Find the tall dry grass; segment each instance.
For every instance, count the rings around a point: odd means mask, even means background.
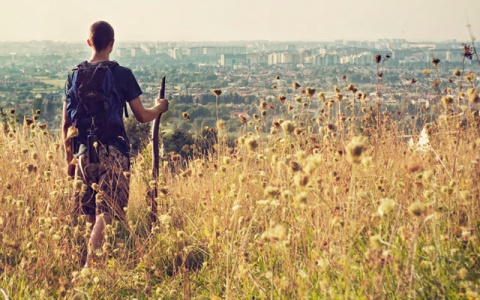
[[[259,113],[251,119],[241,116],[236,149],[227,148],[226,135],[219,124],[219,144],[211,155],[164,165],[159,181],[159,222],[150,232],[145,197],[150,181],[150,160],[147,152],[133,159],[128,223],[109,226],[105,245],[98,254],[99,268],[82,269],[78,261],[88,234],[86,221],[70,214],[72,193],[82,186],[66,176],[61,141],[47,130],[34,125],[0,133],[0,292],[10,299],[45,299],[58,298],[91,299],[157,298],[166,299],[192,298],[199,299],[386,299],[425,298],[474,299],[480,297],[479,197],[480,159],[479,123],[475,103],[463,115],[445,115],[426,127],[430,143],[421,148],[409,147],[403,132],[410,123],[382,111],[374,100],[360,94],[360,104],[352,105],[338,91],[330,98],[322,94],[315,98],[316,89],[310,88],[307,96],[296,95],[277,104],[259,103]],[[318,116],[314,119],[306,113],[314,111]],[[440,102],[431,109],[443,110]],[[273,114],[274,108],[283,115]]]

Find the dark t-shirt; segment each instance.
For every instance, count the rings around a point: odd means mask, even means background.
[[[142,91],[135,77],[130,69],[119,65],[112,70],[117,91],[121,99],[127,102],[129,102],[142,94]],[[130,147],[127,136],[125,131],[120,134],[121,138],[116,139],[113,143],[120,151],[126,155],[130,152]],[[64,100],[67,101],[67,95],[72,85],[72,80],[74,71],[71,71],[68,76],[67,80],[65,84],[65,96]],[[77,155],[84,153],[86,149],[85,145],[80,145],[78,150]],[[95,63],[91,65],[97,65]]]

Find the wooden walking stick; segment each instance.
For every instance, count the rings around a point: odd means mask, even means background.
[[[159,127],[162,114],[158,114],[160,115],[154,120],[152,127],[152,175],[154,183],[154,188],[149,190],[147,196],[147,201],[149,201],[150,208],[151,208],[149,216],[151,226],[157,222],[157,208],[158,204],[156,200],[158,196],[158,191],[157,182],[159,170]],[[161,85],[158,96],[162,100],[165,96],[165,76],[162,77]]]

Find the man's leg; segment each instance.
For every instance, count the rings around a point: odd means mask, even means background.
[[[104,214],[92,217],[95,217],[89,241],[88,243],[91,248],[89,250],[87,256],[85,267],[90,267],[93,261],[97,251],[102,247],[105,237],[105,232],[106,226],[112,224],[112,217]]]

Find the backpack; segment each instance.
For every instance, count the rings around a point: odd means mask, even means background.
[[[114,80],[113,69],[119,65],[114,61],[101,62],[97,64],[90,64],[85,60],[75,68],[71,77],[71,87],[67,93],[67,115],[74,127],[78,128],[79,133],[76,142],[82,144],[87,144],[87,139],[88,135],[95,135],[99,141],[106,145],[125,131],[123,121],[123,108],[127,117],[128,117],[125,100],[121,99],[117,91]]]

